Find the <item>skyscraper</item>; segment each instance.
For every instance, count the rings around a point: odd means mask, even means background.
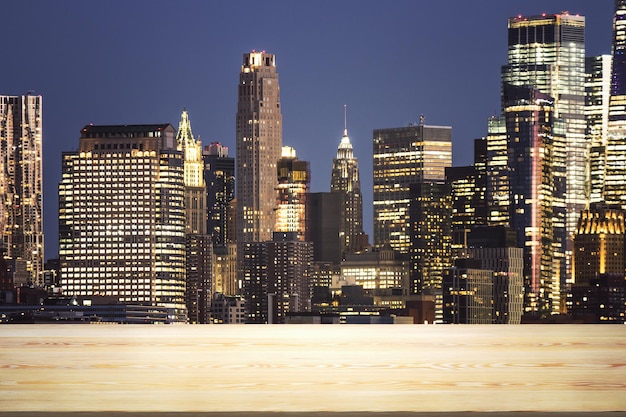
[[[441,307],[441,288],[443,272],[452,266],[451,257],[452,231],[452,199],[449,186],[444,182],[423,182],[410,185],[409,196],[410,200],[409,211],[410,229],[410,290],[412,294],[421,294],[432,295],[436,297],[436,306]]]
[[[353,148],[347,132],[347,125],[344,123],[344,133],[338,148],[336,158],[333,159],[333,163],[331,175],[331,192],[338,193],[341,197],[341,201],[342,207],[340,211],[341,223],[340,235],[343,254],[356,252],[362,250],[367,241],[363,229],[363,212],[358,163],[358,159],[354,157]]]
[[[310,242],[301,241],[294,232],[274,232],[272,240],[263,242],[249,242],[242,245],[241,259],[244,294],[246,304],[247,322],[256,324],[269,323],[283,323],[287,312],[301,312],[310,310],[311,291],[310,286],[310,272],[313,255],[313,249]]]
[[[0,96],[0,229],[2,236],[0,246],[4,246],[5,257],[19,270],[25,271],[22,277],[17,275],[15,285],[43,285],[43,255],[44,257],[42,182],[42,96],[25,95],[27,96]]]
[[[504,118],[506,123],[509,178],[509,223],[517,234],[517,247],[524,247],[525,303],[526,311],[545,316],[561,312],[561,289],[564,284],[563,276],[565,272],[565,183],[566,179],[565,164],[565,127],[562,121],[556,118],[553,98],[532,88],[505,85],[505,99]]]
[[[224,245],[230,242],[229,236],[232,234],[229,230],[228,213],[231,201],[234,199],[235,181],[235,163],[234,158],[228,156],[228,148],[221,145],[218,141],[206,146],[203,153],[204,159],[204,172],[207,191],[207,233],[212,235],[214,246],[220,245]]]
[[[552,97],[554,101],[554,116],[565,120],[567,153],[566,165],[567,169],[567,234],[566,251],[571,254],[572,244],[571,237],[575,230],[580,211],[585,208],[586,200],[585,194],[587,177],[586,172],[586,159],[587,145],[585,137],[584,97],[585,65],[585,17],[564,13],[534,16],[520,16],[508,19],[508,64],[502,67],[503,91],[505,83],[521,86],[533,86],[543,93]]]
[[[202,153],[202,145],[200,141],[196,141],[193,135],[187,111],[183,110],[176,137],[177,149],[183,153],[184,172],[185,194],[185,209],[187,222],[186,231],[189,234],[206,234],[206,190],[203,172],[204,168],[204,163]]]
[[[585,115],[587,123],[586,134],[589,152],[588,166],[589,180],[587,194],[590,203],[595,203],[603,201],[602,193],[603,189],[606,159],[606,147],[608,135],[608,129],[612,58],[610,54],[601,56],[587,57],[585,61]]]
[[[62,161],[62,179],[59,185],[59,243],[61,270],[61,285],[65,295],[86,296],[102,295],[116,297],[121,303],[151,305],[168,307],[175,320],[185,320],[185,234],[186,230],[184,164],[182,152],[177,149],[174,128],[168,124],[150,125],[86,126],[82,129],[78,151],[64,153]]]
[[[206,233],[206,202],[207,196],[204,178],[204,165],[201,142],[194,139],[187,110],[183,110],[176,137],[177,149],[182,153],[185,191],[184,201],[186,224],[186,254],[185,258],[186,274],[185,298],[189,322],[194,323],[209,323],[210,301],[212,297],[211,274],[212,243],[210,237]]]
[[[609,107],[609,118],[604,185],[603,192],[604,201],[608,204],[619,205],[622,209],[626,209],[626,88],[626,0],[615,0],[615,13],[613,25],[613,54],[611,88]]]
[[[408,253],[410,244],[410,184],[425,182],[445,182],[445,168],[452,165],[451,127],[427,126],[421,124],[397,128],[379,129],[373,130],[373,154],[374,246],[381,247],[387,244],[402,253]]]
[[[277,232],[294,232],[299,240],[304,240],[307,233],[306,207],[310,182],[310,165],[308,161],[299,160],[294,149],[286,146],[282,148],[282,155],[277,164],[278,196],[276,203],[276,225],[274,230]]]
[[[234,234],[234,227],[230,221],[231,207],[234,201],[235,179],[235,159],[228,156],[228,148],[218,142],[214,142],[205,147],[203,155],[205,167],[204,172],[207,189],[207,232],[212,238],[213,247],[211,293],[216,292],[230,296],[238,293],[239,289],[237,285],[237,249]]]
[[[277,162],[281,156],[282,140],[282,118],[280,104],[280,93],[275,55],[270,53],[253,51],[243,55],[243,63],[240,75],[238,91],[238,106],[236,120],[236,163],[237,239],[238,245],[247,242],[260,242],[270,240],[275,226],[275,213],[277,177],[276,178]]]

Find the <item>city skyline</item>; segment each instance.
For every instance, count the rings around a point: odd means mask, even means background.
[[[205,145],[218,140],[234,153],[238,70],[243,52],[264,49],[275,55],[280,76],[283,119],[283,144],[295,148],[300,158],[311,161],[311,192],[329,191],[333,157],[344,126],[343,104],[348,106],[347,126],[361,172],[365,230],[372,238],[372,129],[406,126],[424,114],[428,125],[452,125],[454,166],[470,164],[473,139],[487,135],[487,118],[499,114],[500,68],[506,64],[506,26],[509,16],[561,12],[580,13],[586,17],[586,56],[610,53],[613,2],[564,1],[486,2],[478,12],[467,4],[427,4],[401,1],[385,4],[349,1],[316,5],[270,2],[265,16],[251,17],[237,13],[253,3],[211,4],[188,2],[175,6],[165,2],[145,2],[97,4],[68,1],[51,4],[33,1],[5,5],[11,19],[0,31],[9,40],[7,55],[27,65],[3,66],[0,70],[0,89],[3,94],[19,95],[31,90],[43,96],[44,195],[46,259],[57,256],[57,189],[60,178],[61,151],[74,151],[82,127],[87,124],[177,123],[181,111],[187,107],[196,134]],[[261,31],[246,29],[260,25],[267,28]]]

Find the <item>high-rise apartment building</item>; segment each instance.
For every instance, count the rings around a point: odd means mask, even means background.
[[[42,190],[43,186],[42,153],[42,96],[27,95],[25,96],[0,96],[0,230],[2,234],[0,245],[4,247],[4,255],[14,268],[25,272],[14,276],[14,285],[43,285],[43,258],[44,254]]]
[[[116,297],[121,303],[150,305],[169,307],[173,320],[186,320],[185,297],[186,275],[185,266],[186,232],[184,164],[183,154],[177,147],[174,128],[168,124],[151,125],[85,126],[81,131],[78,151],[64,153],[62,161],[62,179],[59,185],[59,243],[61,270],[61,285],[65,295],[84,296],[100,295]]]
[[[381,248],[388,243],[393,249],[407,254],[411,243],[410,222],[410,184],[425,182],[445,182],[445,168],[452,165],[451,127],[427,126],[421,124],[397,128],[379,129],[373,130],[373,155],[374,245]]]
[[[341,201],[342,207],[340,211],[341,223],[341,227],[340,234],[343,254],[354,253],[362,250],[367,243],[367,239],[364,234],[363,227],[363,212],[358,163],[358,159],[354,157],[353,148],[347,132],[347,126],[344,126],[344,132],[335,157],[333,163],[331,175],[331,192],[338,193],[341,197]]]
[[[280,104],[280,93],[275,55],[271,53],[254,51],[243,55],[243,63],[239,79],[238,94],[238,106],[236,118],[236,161],[237,241],[240,245],[245,242],[261,242],[271,240],[276,222],[275,206],[277,195],[277,163],[281,156],[282,142],[282,118]]]
[[[313,249],[310,242],[301,241],[295,232],[284,233],[276,231],[272,240],[264,242],[249,242],[242,245],[241,259],[243,283],[243,292],[245,300],[247,319],[248,323],[284,323],[287,312],[302,312],[310,310],[311,293],[310,284],[310,273],[313,254]]]
[[[564,284],[565,264],[565,216],[566,206],[565,199],[566,163],[565,126],[555,115],[553,98],[532,88],[505,85],[505,100],[504,117],[506,123],[509,177],[508,185],[510,202],[509,211],[509,223],[517,234],[517,247],[524,247],[525,307],[527,312],[537,313],[543,316],[561,312],[561,288]]]
[[[506,84],[521,86],[532,86],[554,99],[554,116],[565,121],[567,153],[567,192],[566,196],[567,212],[567,232],[566,253],[571,254],[572,244],[571,237],[575,230],[580,211],[585,208],[586,200],[585,191],[587,187],[586,161],[587,143],[585,137],[586,124],[584,115],[585,93],[584,87],[585,75],[585,17],[564,12],[560,14],[515,17],[508,20],[508,64],[502,67],[503,91]]]
[[[277,164],[277,183],[278,197],[276,203],[276,225],[274,230],[277,232],[292,232],[296,234],[299,240],[304,240],[307,233],[306,207],[310,183],[310,165],[308,161],[299,160],[294,149],[290,147],[285,146],[282,151],[282,155]]]
[[[605,174],[603,192],[604,201],[608,204],[621,206],[622,209],[626,209],[626,87],[626,0],[615,0],[615,12],[613,24],[613,54],[610,97],[609,104],[609,117],[608,134],[606,150]]]
[[[603,200],[602,194],[604,183],[604,178],[606,159],[606,147],[608,135],[608,129],[612,58],[610,54],[592,57],[587,57],[585,61],[585,115],[587,123],[586,136],[588,144],[588,169],[589,180],[586,192],[590,203],[596,203]]]

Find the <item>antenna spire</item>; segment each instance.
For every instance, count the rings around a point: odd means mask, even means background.
[[[347,106],[348,105],[344,104],[344,136],[347,136]]]

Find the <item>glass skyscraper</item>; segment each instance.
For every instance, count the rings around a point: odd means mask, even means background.
[[[587,193],[590,204],[603,201],[603,191],[606,160],[606,149],[608,134],[608,129],[612,58],[610,54],[592,57],[587,57],[585,61],[585,115],[587,122],[586,136],[588,141],[589,156],[588,163],[589,180]]]
[[[43,223],[42,138],[42,96],[27,95],[25,96],[0,96],[0,230],[2,234],[0,245],[0,256],[4,255],[14,266],[16,272],[13,285],[43,285],[43,262],[44,252]]]
[[[374,246],[381,247],[388,245],[402,253],[408,253],[411,241],[410,218],[410,207],[411,201],[410,188],[411,184],[426,182],[445,182],[445,168],[452,165],[451,127],[416,125],[410,125],[406,127],[373,130],[373,154]]]
[[[565,188],[566,174],[565,165],[566,153],[564,123],[555,117],[554,102],[553,98],[533,88],[505,85],[504,90],[505,103],[504,118],[506,124],[508,165],[510,172],[508,183],[510,204],[509,209],[509,223],[517,235],[517,246],[524,248],[525,310],[529,312],[547,316],[561,311],[561,290],[565,268]]]
[[[567,252],[571,254],[572,244],[571,238],[575,230],[580,212],[585,208],[587,183],[586,162],[587,143],[585,137],[586,120],[584,115],[585,93],[584,87],[585,75],[585,17],[565,13],[533,16],[520,16],[508,19],[508,64],[502,67],[502,83],[523,86],[531,86],[554,98],[554,116],[565,120],[567,153],[566,164],[567,174]]]
[[[613,56],[611,86],[611,94],[609,106],[609,120],[604,184],[603,193],[604,200],[608,204],[621,206],[621,208],[626,209],[626,88],[626,0],[615,0],[615,13],[613,27]]]

